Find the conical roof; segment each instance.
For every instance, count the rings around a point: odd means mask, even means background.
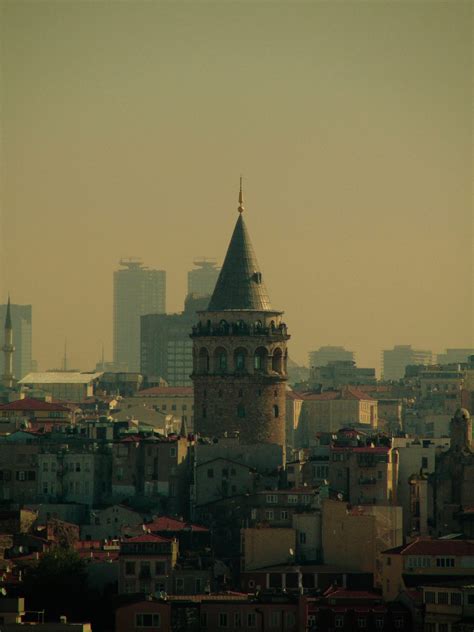
[[[272,311],[272,309],[268,295],[243,217],[240,211],[231,239],[223,265],[208,307],[208,311],[239,310]]]

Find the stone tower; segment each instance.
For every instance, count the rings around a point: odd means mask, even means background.
[[[203,436],[218,437],[228,433],[238,432],[242,443],[268,443],[285,444],[285,397],[287,374],[287,341],[289,337],[281,312],[272,308],[243,217],[242,185],[239,196],[239,214],[216,286],[207,310],[198,312],[199,320],[191,335],[193,342],[194,423],[196,431]]]
[[[13,354],[15,350],[13,343],[13,330],[11,317],[10,298],[9,296],[8,301],[4,329],[4,344],[2,348],[4,355],[4,364],[3,385],[7,388],[12,388],[14,384],[13,365]]]

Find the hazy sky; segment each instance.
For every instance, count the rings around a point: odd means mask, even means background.
[[[1,1],[1,300],[10,289],[13,301],[34,304],[34,355],[43,369],[59,365],[67,335],[70,365],[91,369],[99,359],[101,342],[111,359],[112,321],[112,274],[121,256],[141,256],[148,265],[168,271],[168,312],[182,309],[187,273],[196,255],[216,256],[221,262],[235,222],[239,174],[244,173],[247,223],[274,306],[284,309],[292,337],[290,351],[295,360],[306,363],[307,351],[324,344],[340,344],[356,351],[359,365],[379,366],[380,349],[403,342],[438,351],[451,347],[473,345],[473,120],[473,3],[469,1],[226,2],[56,1]]]

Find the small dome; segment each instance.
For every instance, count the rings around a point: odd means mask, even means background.
[[[468,410],[464,408],[460,408],[458,409],[457,409],[454,415],[454,419],[459,421],[463,420],[466,421],[470,419],[470,414]]]

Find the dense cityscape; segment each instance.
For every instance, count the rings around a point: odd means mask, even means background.
[[[188,290],[182,314],[166,314],[166,273],[149,269],[138,259],[124,259],[114,275],[113,362],[101,361],[91,372],[69,369],[66,346],[62,369],[37,371],[32,358],[32,306],[9,301],[1,307],[4,333],[0,419],[0,506],[1,618],[3,632],[34,624],[38,631],[221,630],[410,630],[431,632],[472,631],[474,618],[474,456],[470,411],[474,409],[474,349],[449,349],[438,355],[404,345],[383,351],[383,375],[377,380],[375,368],[357,367],[353,352],[336,345],[308,351],[309,369],[291,361],[291,323],[285,323],[283,312],[273,308],[246,225],[241,179],[237,219],[221,269],[214,260],[200,258],[188,276]]]
[[[474,1],[465,0],[0,0],[0,632],[474,632],[474,268],[473,263]]]

